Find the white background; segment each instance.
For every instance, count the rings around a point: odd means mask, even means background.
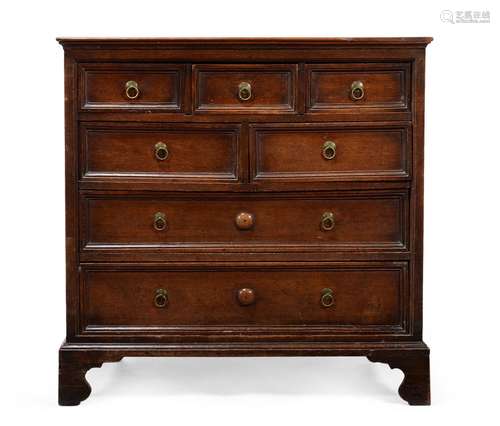
[[[372,2],[294,1],[131,1],[4,1],[1,7],[0,126],[0,249],[0,323],[1,327],[0,422],[5,425],[37,423],[81,425],[91,423],[196,425],[317,424],[421,424],[427,422],[498,424],[498,319],[500,302],[499,255],[499,191],[500,145],[498,41],[500,12],[495,1]],[[55,36],[433,36],[436,40],[427,48],[424,329],[424,340],[431,346],[432,407],[408,407],[396,394],[403,373],[361,358],[185,359],[131,359],[92,370],[87,376],[93,387],[92,396],[78,407],[57,407],[57,351],[65,333],[63,66],[63,49],[55,42]],[[491,24],[454,24],[440,22],[441,10],[490,10]]]

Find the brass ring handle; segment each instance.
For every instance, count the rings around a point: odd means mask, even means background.
[[[329,288],[325,288],[321,291],[321,295],[320,302],[322,306],[327,308],[333,306],[335,301],[334,298],[333,291]]]
[[[236,227],[241,230],[247,230],[251,229],[254,225],[255,221],[255,216],[251,213],[245,212],[241,212],[236,216],[235,221]]]
[[[256,299],[256,294],[254,290],[250,288],[243,288],[238,291],[237,295],[238,301],[242,306],[248,306],[254,304]]]
[[[248,101],[252,96],[252,88],[250,83],[246,82],[241,82],[238,87],[238,98],[242,101]]]
[[[160,308],[165,308],[168,303],[168,295],[166,290],[162,289],[157,289],[155,293],[154,302],[155,307]]]
[[[126,96],[130,99],[135,99],[139,96],[140,92],[137,81],[130,80],[125,83],[125,92]]]
[[[331,231],[334,227],[335,225],[335,221],[333,212],[324,212],[321,219],[321,224],[320,226],[322,231]]]
[[[158,231],[162,231],[166,229],[167,227],[167,222],[165,213],[160,212],[156,212],[158,213],[155,213],[153,223],[154,229]]]
[[[363,82],[359,81],[354,81],[351,85],[351,96],[352,100],[357,101],[363,99],[365,95],[365,91]]]
[[[323,157],[327,160],[332,160],[336,155],[336,146],[335,142],[331,141],[327,141],[323,144],[322,153]]]
[[[169,152],[166,144],[162,142],[159,142],[155,144],[154,149],[156,159],[160,161],[163,161],[167,159],[169,155]]]

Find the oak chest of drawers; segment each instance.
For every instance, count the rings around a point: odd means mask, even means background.
[[[60,39],[65,51],[67,308],[67,337],[60,350],[59,401],[61,405],[77,405],[91,393],[84,376],[88,369],[129,356],[364,356],[402,370],[406,376],[398,392],[410,404],[430,404],[429,351],[422,338],[423,170],[425,48],[430,38],[394,38],[386,39]]]

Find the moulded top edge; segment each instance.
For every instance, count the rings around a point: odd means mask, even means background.
[[[71,38],[62,37],[55,39],[64,46],[71,48],[100,48],[104,47],[119,48],[149,49],[160,48],[201,48],[205,49],[226,48],[233,46],[262,48],[267,47],[296,48],[305,47],[347,47],[351,46],[360,47],[366,46],[371,47],[402,47],[415,46],[424,47],[432,41],[432,37],[367,37],[360,38],[356,37],[330,38]]]

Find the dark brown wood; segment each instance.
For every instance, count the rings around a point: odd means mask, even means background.
[[[81,241],[85,249],[113,246],[122,246],[128,251],[135,248],[185,246],[210,250],[211,245],[223,245],[230,249],[237,246],[270,245],[276,248],[289,245],[298,246],[335,247],[347,250],[369,248],[406,250],[407,208],[406,193],[374,193],[360,195],[347,193],[339,194],[325,193],[313,196],[303,193],[274,195],[264,194],[184,196],[175,195],[148,197],[111,195],[98,197],[90,195],[82,199]],[[326,231],[321,229],[321,219],[324,212],[332,212],[335,224],[332,230]],[[164,213],[169,227],[163,231],[156,230],[153,225],[156,212]],[[253,215],[252,226],[243,229],[236,221],[241,211]]]
[[[243,326],[227,324],[209,326],[205,324],[196,325],[190,324],[179,325],[133,326],[124,327],[108,326],[82,326],[77,338],[110,343],[116,337],[126,338],[132,334],[135,341],[162,341],[166,343],[174,341],[186,341],[191,335],[195,342],[209,340],[213,342],[217,341],[240,340],[245,341],[250,338],[262,339],[264,335],[271,336],[273,340],[290,340],[293,335],[296,341],[311,341],[324,340],[326,335],[330,341],[358,340],[361,334],[365,340],[411,340],[410,317],[408,270],[406,261],[373,261],[373,254],[368,262],[331,262],[291,261],[282,262],[248,262],[243,265],[239,262],[217,262],[216,265],[198,260],[190,253],[191,262],[145,263],[82,263],[80,274],[80,287],[82,292],[86,291],[89,276],[108,276],[111,272],[117,276],[142,278],[149,274],[153,277],[183,277],[184,282],[199,273],[204,274],[207,284],[199,284],[198,289],[202,289],[211,281],[228,277],[262,276],[275,277],[277,287],[283,280],[282,287],[295,285],[286,283],[287,276],[293,278],[296,271],[298,276],[312,277],[312,272],[324,277],[330,276],[349,277],[352,271],[354,278],[362,271],[369,277],[398,276],[398,290],[400,319],[397,324],[366,325],[344,324],[337,325],[331,322],[303,325],[256,324]],[[162,280],[147,297],[148,306],[159,288],[168,291],[168,281]],[[317,291],[316,303],[324,288],[335,289],[335,282],[330,282]],[[82,302],[81,313],[86,309],[85,305],[86,293],[79,295]],[[270,301],[261,299],[265,307]],[[285,320],[273,314],[278,320]],[[314,303],[313,312],[318,305]],[[266,293],[274,289],[265,289]],[[217,276],[211,278],[212,273]],[[309,291],[305,287],[302,291]],[[267,254],[268,259],[272,256]]]
[[[314,124],[310,123],[281,125],[274,123],[270,124],[251,125],[252,176],[255,181],[284,181],[292,183],[298,181],[372,180],[377,177],[384,180],[406,178],[410,177],[411,157],[411,134],[406,126],[390,128],[390,125],[378,126],[357,126]],[[328,159],[323,156],[323,146],[329,141],[335,143],[336,149],[334,158]]]
[[[78,405],[89,396],[91,392],[91,388],[85,377],[86,373],[92,368],[100,368],[104,362],[117,362],[121,360],[122,356],[116,353],[104,352],[91,352],[93,353],[65,350],[64,345],[59,352],[59,405],[66,406],[71,406]]]
[[[411,405],[430,405],[431,398],[430,395],[430,381],[429,350],[418,351],[387,352],[381,351],[373,351],[368,357],[369,361],[376,362],[387,363],[392,369],[397,368],[403,371],[405,377],[399,388],[399,395]]]
[[[254,289],[250,288],[243,288],[238,290],[237,294],[238,302],[239,302],[241,306],[248,306],[254,304],[256,300],[256,293]]]
[[[152,344],[137,344],[105,345],[93,343],[83,343],[77,344],[65,342],[60,350],[59,389],[59,405],[77,405],[89,396],[91,389],[84,375],[89,369],[99,367],[105,362],[119,362],[123,357],[182,356],[346,356],[366,356],[373,362],[390,362],[396,368],[400,368],[405,374],[405,378],[400,387],[401,396],[412,405],[430,405],[430,396],[428,358],[429,350],[423,342],[411,343],[364,343],[358,344],[346,343],[310,342],[303,344],[299,342],[273,342],[261,343],[257,342],[224,344],[219,343],[169,344],[156,343]]]
[[[80,69],[80,106],[82,110],[120,110],[124,109],[133,110],[145,109],[150,110],[167,110],[180,111],[182,98],[183,74],[184,68],[180,65],[169,66],[153,64],[81,64]],[[138,86],[138,96],[134,99],[129,99],[126,94],[126,85],[127,81],[135,81]]]
[[[297,65],[281,65],[269,64],[265,66],[252,64],[240,65],[231,64],[223,65],[193,65],[193,78],[195,112],[242,113],[279,113],[295,111],[296,83],[298,69]],[[248,83],[251,87],[251,97],[247,100],[243,100],[238,97],[239,92],[238,88],[241,83]]]
[[[385,268],[352,270],[343,268],[294,270],[212,270],[178,271],[152,270],[86,271],[83,281],[83,330],[96,332],[103,329],[125,332],[130,329],[138,333],[160,327],[169,328],[188,324],[194,326],[244,326],[261,325],[284,326],[324,325],[349,327],[359,332],[374,326],[396,330],[402,326],[405,313],[400,310],[407,308],[402,270],[386,265]],[[168,293],[169,305],[164,310],[154,306],[155,290],[162,288]],[[334,306],[325,309],[320,303],[321,292],[325,288],[331,288],[335,301]],[[249,300],[252,306],[242,309],[236,298],[248,300],[238,292],[249,286],[255,294]]]
[[[402,370],[405,375],[399,395],[411,404],[430,404],[429,350],[422,340],[423,141],[425,49],[431,38],[315,39],[59,39],[65,48],[67,338],[60,350],[59,404],[76,405],[91,393],[84,374],[91,368],[129,356],[364,356]],[[363,82],[364,97],[357,101],[350,95],[353,81]],[[138,97],[127,96],[126,85],[130,80],[139,87]]]
[[[235,221],[236,227],[240,230],[248,230],[253,228],[255,223],[255,215],[252,213],[245,212],[241,212],[236,215]]]
[[[153,127],[147,126],[118,126],[111,124],[94,123],[81,125],[81,180],[96,178],[118,182],[121,178],[140,181],[145,178],[152,178],[167,181],[193,182],[208,181],[218,182],[223,181],[234,182],[242,178],[238,157],[239,143],[239,129],[233,125],[192,125],[180,124],[173,126],[167,125]],[[168,156],[164,159],[155,157],[155,145],[163,142]]]
[[[310,112],[332,111],[339,109],[349,109],[354,113],[361,109],[374,108],[393,110],[405,110],[410,109],[410,65],[406,63],[376,64],[354,64],[335,64],[311,65],[307,67],[307,107]],[[353,100],[351,96],[351,84],[356,81],[361,81],[364,86],[364,96],[359,100]]]

